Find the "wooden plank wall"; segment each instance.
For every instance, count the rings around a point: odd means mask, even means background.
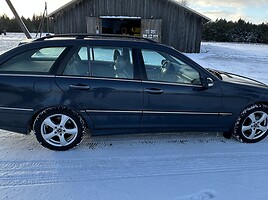
[[[202,18],[195,13],[191,12],[171,1],[167,0],[83,0],[69,8],[58,13],[54,17],[55,33],[86,33],[87,29],[86,21],[86,17],[113,16],[125,16],[140,17],[143,19],[162,19],[162,43],[172,46],[177,49],[184,52],[200,52],[200,47],[202,31]]]

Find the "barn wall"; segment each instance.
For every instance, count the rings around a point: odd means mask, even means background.
[[[200,48],[202,29],[202,17],[171,1],[165,0],[84,0],[55,14],[54,19],[55,33],[86,33],[87,29],[86,21],[86,17],[113,16],[123,16],[140,17],[143,19],[162,19],[162,43],[172,46],[177,49],[184,52],[199,52]]]

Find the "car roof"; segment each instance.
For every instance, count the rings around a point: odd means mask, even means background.
[[[110,34],[57,34],[55,35],[48,35],[34,40],[32,40],[36,42],[36,41],[55,40],[80,40],[82,39],[101,40],[126,41],[146,42],[149,43],[157,43],[157,42],[151,39],[137,36],[122,35]]]
[[[159,50],[164,49],[170,49],[172,48],[149,39],[135,36],[121,35],[97,34],[58,34],[54,35],[49,35],[37,39],[29,40],[26,42],[20,43],[22,44],[10,50],[1,55],[0,57],[8,59],[8,58],[13,56],[20,52],[22,52],[30,49],[47,47],[66,46],[86,45],[107,46],[111,46],[116,45],[124,47],[141,48],[150,48]],[[171,49],[175,50],[174,48]]]
[[[72,46],[80,45],[107,46],[111,46],[116,45],[124,47],[141,48],[146,48],[158,50],[165,49],[170,51],[171,49],[177,51],[173,47],[162,44],[150,39],[135,36],[121,35],[98,34],[60,34],[58,35],[49,35],[27,42],[22,45],[20,45],[21,49],[34,48],[44,47],[65,46],[71,45]]]

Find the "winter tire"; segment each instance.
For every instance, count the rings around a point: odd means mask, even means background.
[[[239,140],[243,142],[250,143],[255,143],[262,140],[263,139],[267,136],[268,132],[268,106],[261,104],[256,104],[244,110],[240,115],[237,120],[235,124],[234,131],[234,136]]]
[[[49,108],[40,113],[37,117],[34,123],[34,131],[37,139],[41,145],[52,150],[57,150],[59,151],[71,149],[80,143],[82,139],[83,135],[86,131],[85,121],[75,112],[69,109],[65,108],[57,107],[59,108]]]

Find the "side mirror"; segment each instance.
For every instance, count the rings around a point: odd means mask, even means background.
[[[212,88],[214,86],[214,82],[212,78],[206,77],[208,78],[204,78],[202,82],[202,86],[206,89]]]

